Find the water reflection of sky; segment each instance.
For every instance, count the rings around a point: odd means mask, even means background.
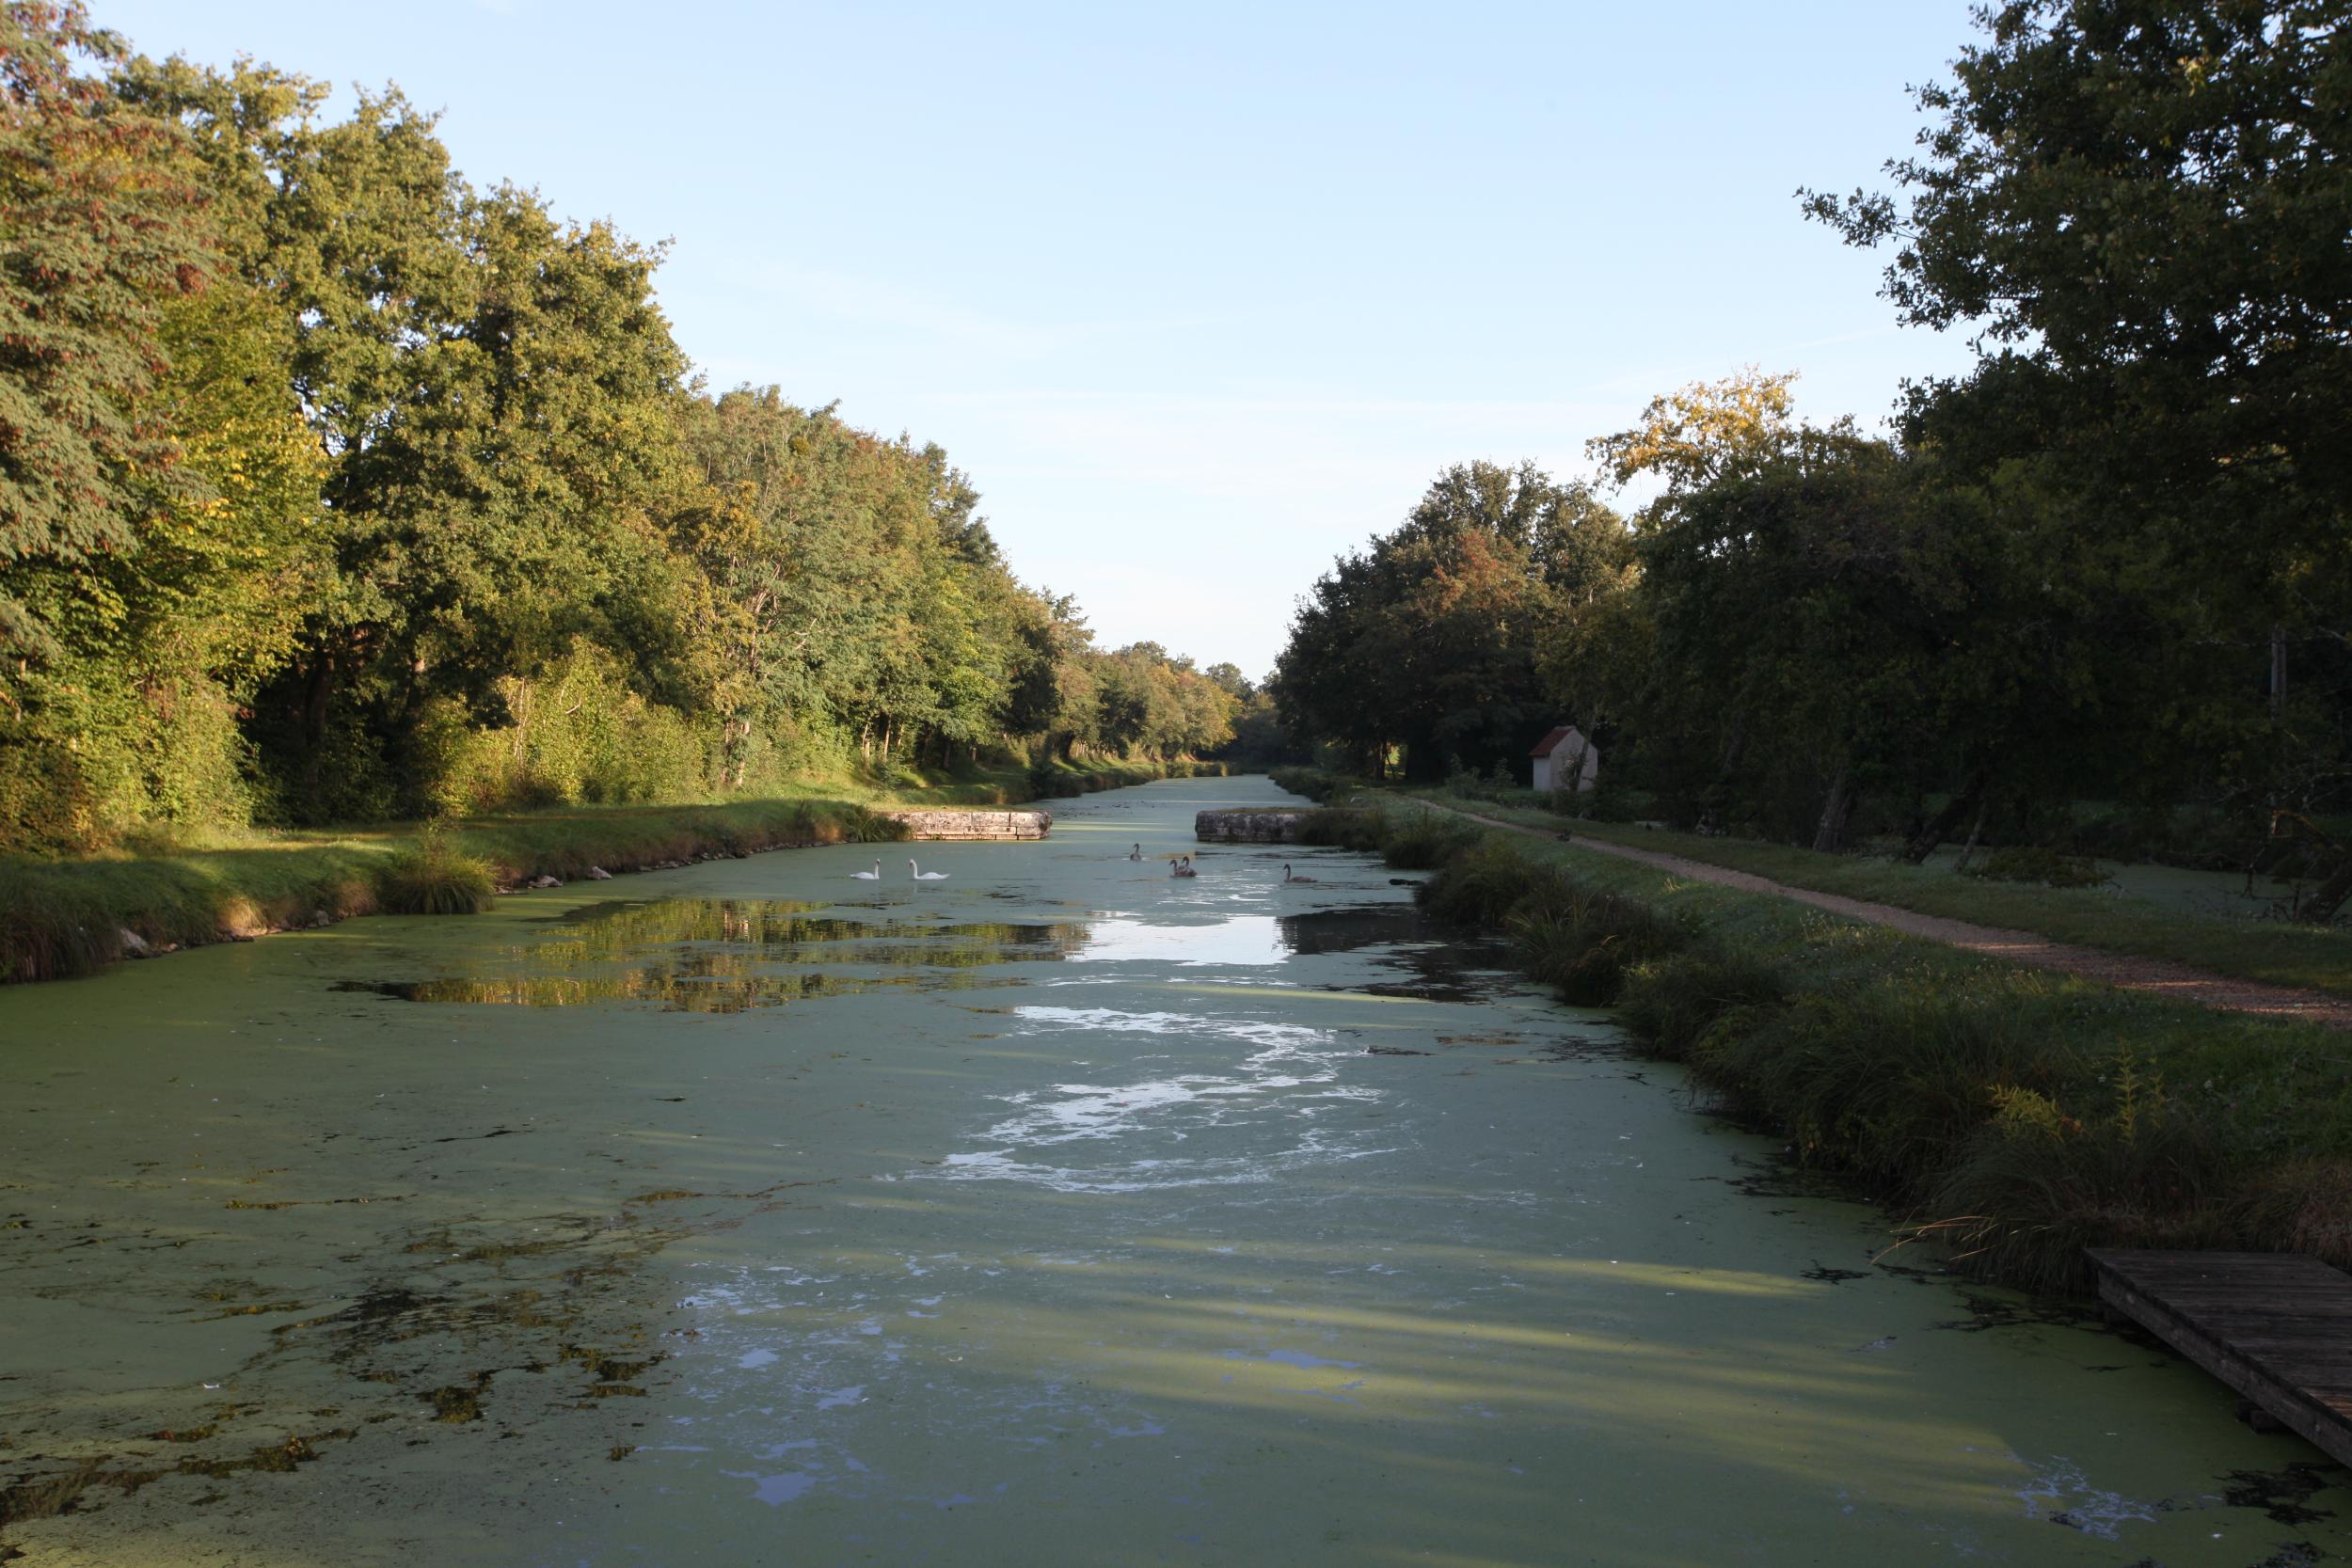
[[[1207,925],[1154,924],[1120,915],[1099,919],[1088,926],[1085,945],[1069,955],[1070,961],[1167,961],[1187,966],[1215,965],[1269,965],[1280,963],[1292,950],[1276,917],[1269,915],[1238,915]]]

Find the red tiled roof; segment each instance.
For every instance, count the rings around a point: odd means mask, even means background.
[[[1547,757],[1573,732],[1573,726],[1559,726],[1548,733],[1528,754],[1532,757]]]

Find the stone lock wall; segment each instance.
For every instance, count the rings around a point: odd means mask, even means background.
[[[1043,839],[1049,834],[1053,817],[1049,812],[969,809],[894,810],[882,814],[907,826],[914,840],[999,840]]]

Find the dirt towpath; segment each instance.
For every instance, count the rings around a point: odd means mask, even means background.
[[[1641,863],[1689,879],[1788,898],[1851,919],[1882,926],[2008,961],[2054,970],[2126,990],[2143,991],[2226,1010],[2310,1022],[2341,1029],[2352,1029],[2352,1001],[2308,990],[2269,985],[2217,974],[2174,962],[2059,942],[2031,932],[1981,926],[1780,883],[1756,875],[1669,854],[1579,837],[1572,840],[1572,848]],[[1559,834],[1428,801],[1424,803],[1483,825],[1549,841]]]

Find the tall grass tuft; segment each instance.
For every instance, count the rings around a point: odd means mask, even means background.
[[[461,851],[448,824],[436,820],[420,831],[414,847],[392,856],[379,871],[378,902],[387,912],[421,914],[467,914],[482,912],[490,908],[495,885],[490,868],[483,860]]]
[[[1781,969],[1759,954],[1700,941],[1679,952],[1629,969],[1621,981],[1616,1001],[1628,1028],[1661,1059],[1687,1062],[1712,1030],[1746,1027],[1754,1015],[1782,1005],[1787,990]]]
[[[2004,1085],[1992,1092],[1994,1114],[1967,1141],[1928,1197],[1922,1212],[1937,1217],[1917,1227],[1955,1249],[1960,1259],[2007,1279],[2043,1289],[2081,1289],[2088,1281],[2081,1249],[2091,1245],[2190,1248],[2231,1245],[2243,1219],[2227,1200],[2231,1172],[2211,1129],[2171,1099],[2125,1048],[2079,1115],[2071,1115],[2051,1096]]]
[[[1584,1006],[1614,1006],[1629,972],[1673,954],[1691,943],[1693,935],[1677,922],[1639,902],[1606,892],[1581,887],[1563,877],[1534,882],[1502,924],[1513,940],[1525,972],[1553,986],[1569,1004]]]
[[[1417,890],[1417,897],[1432,914],[1459,923],[1498,927],[1524,902],[1540,893],[1552,900],[1565,895],[1557,868],[1537,865],[1501,834],[1486,833],[1449,818],[1436,819],[1423,816],[1392,837],[1388,852],[1391,863],[1419,869],[1436,868],[1438,874]]]

